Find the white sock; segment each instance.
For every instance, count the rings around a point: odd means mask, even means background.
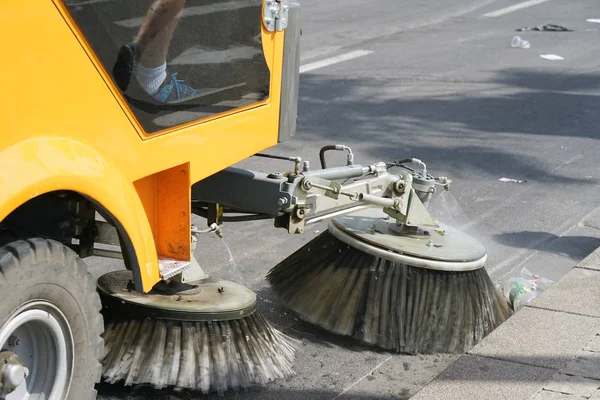
[[[137,65],[135,74],[138,83],[149,95],[153,95],[158,92],[160,87],[166,78],[166,63],[158,67],[154,68],[146,68],[139,64]]]

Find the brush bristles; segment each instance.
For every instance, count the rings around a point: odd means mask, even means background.
[[[295,352],[291,339],[275,329],[256,311],[250,316],[237,320],[213,322],[182,322],[146,319],[142,320],[117,319],[107,322],[104,335],[106,352],[103,362],[103,379],[109,383],[124,381],[125,385],[149,384],[158,389],[167,388],[198,390],[207,393],[212,390],[222,394],[225,390],[245,388],[255,384],[264,384],[273,380],[293,375],[292,364]]]
[[[272,288],[284,304],[305,320],[336,334],[352,336],[361,341],[386,349],[408,354],[451,353],[464,352],[482,339],[510,316],[511,310],[499,291],[495,287],[484,268],[465,272],[451,272],[432,270],[397,263],[367,254],[345,244],[326,231],[272,269],[267,276]]]

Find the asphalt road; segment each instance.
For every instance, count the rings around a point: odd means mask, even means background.
[[[600,177],[598,140],[600,116],[598,41],[600,25],[585,21],[589,18],[600,18],[596,0],[569,2],[552,0],[494,17],[483,15],[519,3],[515,1],[413,1],[303,0],[302,61],[306,64],[359,50],[373,51],[368,55],[309,71],[301,75],[299,128],[295,139],[269,150],[273,154],[299,155],[317,165],[320,146],[341,142],[352,147],[360,164],[415,156],[425,161],[432,173],[453,178],[452,192],[467,224],[463,227],[486,245],[489,254],[488,271],[495,281],[516,274],[523,266],[552,279],[559,279],[578,261],[600,245],[599,188]],[[300,321],[277,303],[263,277],[269,269],[324,229],[323,225],[314,226],[302,236],[291,236],[265,221],[224,225],[226,239],[235,259],[231,264],[224,246],[213,236],[202,237],[196,256],[210,273],[242,282],[259,294],[261,311],[282,331],[303,341],[298,351],[295,377],[247,392],[227,394],[226,399],[358,399],[409,398],[456,358],[448,355],[408,356],[376,351],[326,333]],[[177,394],[147,390],[131,393],[121,387],[101,386],[99,399],[171,399],[212,398],[192,393]],[[245,167],[268,171],[287,169],[289,165],[252,158],[239,164]],[[550,23],[566,26],[574,32],[515,32],[516,28]],[[512,49],[509,42],[516,33],[532,43],[529,49]],[[96,274],[119,265],[93,259],[91,264]],[[543,54],[558,54],[565,60],[551,61],[539,57]],[[525,181],[517,183],[499,181],[504,177]],[[449,209],[441,207],[441,216]]]

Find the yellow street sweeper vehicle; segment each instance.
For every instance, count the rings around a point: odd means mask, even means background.
[[[351,148],[338,144],[321,149],[321,168],[315,170],[299,156],[277,157],[261,152],[295,136],[299,78],[300,5],[293,0],[40,0],[33,2],[5,0],[0,3],[3,90],[0,117],[0,397],[9,400],[82,400],[95,398],[97,381],[221,392],[285,377],[293,373],[294,342],[270,325],[258,312],[256,294],[241,285],[206,275],[193,255],[198,233],[219,233],[229,210],[273,217],[275,226],[299,235],[308,224],[329,218],[330,230],[316,240],[273,269],[267,278],[284,303],[303,318],[338,333],[398,352],[460,351],[481,339],[510,314],[484,270],[486,251],[478,241],[431,218],[426,206],[434,191],[450,184],[447,178],[434,178],[419,159],[406,159],[363,166],[355,163]],[[249,156],[289,159],[290,171],[263,173],[230,167]],[[91,255],[124,259],[124,269],[92,279],[84,260]],[[345,151],[347,165],[326,167],[327,151]],[[191,213],[206,217],[207,227],[192,227]],[[118,246],[119,252],[102,245]]]

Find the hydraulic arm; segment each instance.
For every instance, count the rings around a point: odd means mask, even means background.
[[[218,222],[224,206],[242,213],[256,213],[275,218],[275,226],[287,229],[289,233],[303,233],[305,226],[333,217],[372,207],[379,207],[399,224],[411,227],[436,225],[426,208],[438,184],[448,188],[451,181],[444,177],[435,178],[427,172],[426,165],[418,159],[405,159],[390,163],[380,162],[365,166],[354,163],[354,155],[349,147],[341,145],[330,145],[320,150],[321,169],[311,169],[309,163],[298,157],[283,157],[260,154],[256,156],[288,160],[294,162],[294,169],[288,172],[266,173],[230,167],[192,186],[192,198],[195,202],[195,209],[209,217],[209,223]],[[330,150],[347,151],[346,166],[326,167],[325,152]],[[399,172],[391,172],[392,167],[399,167]],[[411,168],[407,164],[417,164],[418,168]]]

